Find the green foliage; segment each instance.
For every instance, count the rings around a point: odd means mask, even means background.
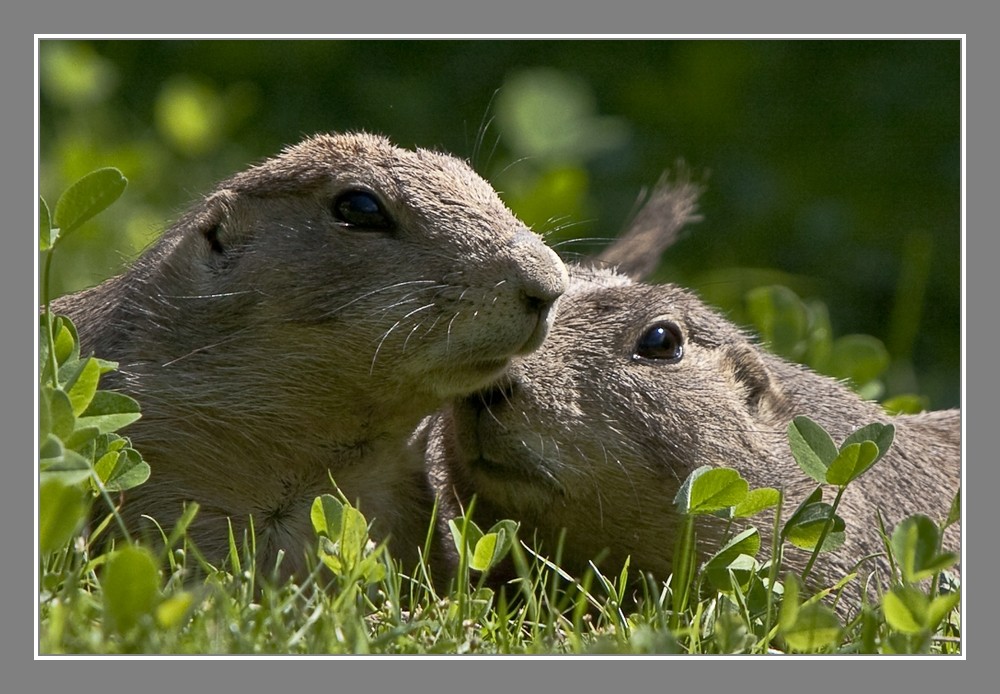
[[[67,317],[52,315],[46,298],[39,325],[39,498],[40,548],[44,556],[60,551],[89,515],[92,493],[105,495],[109,508],[113,507],[107,492],[123,491],[144,482],[149,477],[149,467],[126,439],[113,433],[140,418],[139,404],[128,396],[98,389],[100,376],[115,368],[115,364],[90,356],[81,356],[79,338],[75,327]],[[39,249],[47,255],[42,281],[43,287],[48,287],[49,261],[66,237],[117,199],[125,188],[125,180],[116,169],[97,170],[71,186],[58,200],[53,220],[57,226],[51,226],[46,202],[40,198]]]
[[[932,598],[916,587],[903,585],[894,587],[885,597],[883,604],[886,620],[890,627],[909,636],[924,636],[929,638],[948,615],[959,604],[960,593],[949,593]]]
[[[735,536],[705,562],[705,570],[708,581],[720,592],[731,592],[736,589],[732,578],[738,578],[737,583],[743,590],[747,590],[754,573],[759,567],[755,558],[761,546],[759,531],[754,527],[750,527]]]
[[[769,509],[777,507],[780,502],[781,496],[779,490],[773,488],[763,487],[749,490],[745,498],[733,507],[733,518],[748,518]]]
[[[38,522],[39,550],[44,556],[62,549],[72,540],[86,516],[89,506],[89,499],[84,490],[77,485],[67,484],[60,479],[50,476],[39,485],[39,513]]]
[[[802,502],[790,516],[783,527],[783,536],[794,545],[802,549],[825,552],[834,550],[844,543],[845,522],[835,512],[835,507],[822,501],[822,489],[818,488]]]
[[[252,535],[235,548],[226,565],[196,567],[205,577],[192,587],[189,578],[198,551],[184,538],[166,566],[141,544],[114,550],[82,565],[73,561],[74,549],[66,549],[59,581],[49,580],[42,594],[41,652],[87,653],[624,653],[828,653],[868,649],[881,652],[928,652],[941,648],[937,635],[949,627],[960,593],[951,591],[932,597],[909,583],[891,587],[877,613],[868,608],[855,622],[845,625],[829,606],[803,594],[802,580],[788,572],[782,584],[772,580],[778,565],[756,560],[763,544],[756,528],[750,527],[735,534],[699,568],[689,606],[675,623],[670,585],[658,594],[646,592],[637,604],[627,598],[634,581],[626,567],[613,579],[595,571],[578,581],[516,539],[516,525],[507,520],[484,532],[469,518],[473,510],[449,524],[464,567],[482,566],[479,583],[462,575],[441,594],[425,582],[426,566],[406,575],[383,549],[371,547],[365,516],[344,500],[324,494],[316,499],[310,513],[317,539],[319,563],[298,581],[282,582],[259,572]],[[483,577],[508,557],[513,557],[519,578],[497,589],[482,585]],[[695,517],[706,519],[716,515],[705,507]],[[723,489],[734,486],[725,473]],[[703,485],[692,484],[695,499]]]
[[[928,516],[916,515],[903,520],[892,533],[891,546],[902,576],[904,583],[916,583],[933,576],[951,567],[957,560],[956,554],[950,552],[940,553],[941,539],[941,530]]]
[[[793,457],[804,472],[820,484],[827,483],[843,487],[864,473],[887,452],[893,440],[895,429],[892,424],[873,423],[857,430],[848,437],[838,449],[825,430],[806,416],[796,416],[788,426],[789,443]]]
[[[741,504],[747,497],[749,485],[736,470],[727,468],[712,468],[708,466],[702,466],[691,473],[681,486],[674,500],[674,504],[680,514],[693,516],[714,513]]]
[[[779,613],[779,626],[781,637],[792,651],[809,653],[829,651],[839,644],[844,629],[837,615],[830,607],[815,601],[799,604],[799,582],[794,575],[789,575],[784,584],[784,595]]]
[[[102,577],[102,595],[104,602],[105,624],[110,631],[120,634],[126,634],[144,619],[151,619],[160,598],[160,579],[157,561],[149,550],[143,547],[128,546],[109,555]]]
[[[61,195],[57,202],[53,218],[54,225],[60,229],[53,239],[55,229],[51,229],[41,244],[41,250],[47,250],[54,245],[60,236],[65,236],[78,229],[87,221],[105,209],[121,196],[127,185],[126,179],[118,169],[109,167],[96,170],[77,181]]]
[[[449,520],[449,528],[459,552],[464,552],[471,548],[473,552],[469,558],[469,569],[485,573],[496,567],[509,553],[516,538],[517,524],[509,520],[504,520],[494,524],[485,534],[471,519],[465,518]]]
[[[873,468],[893,444],[894,426],[874,422],[855,431],[838,446],[821,426],[806,417],[796,417],[788,428],[789,447],[803,472],[819,484],[780,525],[781,492],[770,488],[750,489],[737,471],[726,468],[699,467],[684,480],[674,502],[681,520],[673,557],[673,572],[662,604],[668,609],[667,626],[689,652],[760,652],[768,647],[804,653],[855,652],[929,652],[937,634],[949,632],[961,592],[955,588],[934,595],[942,575],[958,558],[940,550],[943,529],[957,520],[957,500],[940,526],[924,516],[908,517],[896,526],[887,549],[890,561],[901,571],[884,590],[878,611],[865,604],[857,618],[847,624],[822,598],[839,591],[856,577],[854,573],[808,597],[802,595],[817,555],[843,545],[848,533],[862,530],[848,527],[836,512],[845,488]],[[774,518],[770,561],[757,559],[763,545],[758,528],[744,524],[733,536],[725,535],[720,547],[699,563],[696,521],[709,518],[744,519],[773,508]],[[801,572],[784,569],[783,547],[786,543],[811,553]],[[825,485],[837,490],[832,504],[822,501]],[[716,645],[704,640],[703,634],[712,634]],[[924,587],[930,579],[931,593]],[[776,579],[784,571],[784,581]]]
[[[885,394],[886,388],[883,379],[889,371],[891,361],[889,352],[881,340],[871,335],[849,334],[834,339],[827,306],[820,301],[804,302],[790,287],[779,285],[765,285],[750,290],[744,298],[747,318],[771,351],[787,359],[804,364],[823,374],[847,382],[865,399],[878,399]],[[914,413],[926,409],[926,400],[911,394],[897,394],[883,404],[892,413]]]
[[[377,548],[369,538],[367,523],[363,515],[351,505],[328,494],[316,498],[312,506],[311,517],[313,527],[320,539],[320,559],[334,574],[362,581],[366,584],[376,583],[385,577],[385,568],[378,558],[383,548]]]

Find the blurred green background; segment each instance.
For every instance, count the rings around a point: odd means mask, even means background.
[[[835,334],[866,333],[882,339],[894,361],[885,379],[887,395],[918,391],[937,409],[961,404],[961,46],[958,40],[142,40],[84,41],[42,40],[39,45],[40,193],[52,204],[70,182],[99,166],[118,166],[131,182],[123,198],[80,231],[55,258],[57,293],[88,286],[116,273],[212,182],[317,131],[364,129],[385,134],[401,146],[438,148],[469,159],[519,215],[568,258],[600,249],[600,242],[571,240],[613,236],[626,226],[639,194],[682,158],[707,188],[700,205],[703,217],[666,253],[657,277],[692,287],[739,322],[745,322],[744,294],[753,287],[778,282],[827,305]]]

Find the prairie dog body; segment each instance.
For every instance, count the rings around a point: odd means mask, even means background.
[[[537,348],[550,326],[552,305],[565,288],[566,272],[560,260],[505,207],[492,188],[463,162],[435,151],[397,149],[384,138],[363,133],[314,136],[225,181],[184,215],[124,274],[54,303],[54,311],[69,315],[78,326],[84,349],[120,363],[107,386],[133,395],[142,405],[143,418],[125,431],[152,467],[150,481],[128,493],[122,512],[133,529],[148,529],[147,514],[168,528],[188,500],[202,505],[189,534],[211,561],[225,557],[228,518],[239,538],[253,515],[259,559],[266,568],[283,549],[285,573],[300,570],[314,539],[308,511],[315,496],[333,491],[330,477],[373,523],[376,540],[391,536],[392,554],[409,563],[423,543],[433,500],[419,456],[405,445],[416,423],[446,400],[483,387],[500,375],[512,356]]]
[[[614,576],[629,555],[632,567],[665,580],[670,573],[677,521],[672,502],[681,483],[693,469],[703,465],[734,467],[754,486],[785,486],[785,517],[816,486],[792,460],[785,432],[794,415],[807,414],[830,432],[838,446],[854,429],[872,422],[892,422],[896,428],[895,442],[886,457],[849,486],[838,512],[847,522],[847,543],[834,553],[821,555],[814,572],[820,582],[842,578],[862,557],[883,551],[875,531],[875,509],[882,509],[888,529],[913,512],[942,518],[961,482],[960,415],[958,409],[890,418],[877,403],[863,400],[841,383],[774,356],[690,292],[672,285],[643,285],[608,270],[571,268],[569,288],[560,301],[558,318],[540,351],[515,359],[506,376],[492,388],[458,401],[425,424],[428,455],[441,494],[468,503],[474,493],[486,526],[496,517],[520,520],[526,540],[536,535],[551,553],[565,527],[562,567],[582,573],[588,561],[606,553],[601,569]],[[722,525],[710,524],[699,531],[714,546]],[[807,554],[791,548],[785,558],[801,567]],[[958,548],[957,527],[947,537],[950,549]],[[755,520],[755,525],[768,537],[771,522]]]

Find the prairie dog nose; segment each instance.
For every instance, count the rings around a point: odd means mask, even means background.
[[[568,283],[568,275],[564,264],[555,252],[543,243],[539,237],[526,228],[515,233],[511,243],[514,255],[520,259],[520,271],[521,289],[526,299],[530,309],[542,312],[549,308],[566,290]]]

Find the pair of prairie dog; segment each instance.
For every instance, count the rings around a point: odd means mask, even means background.
[[[259,560],[267,568],[282,550],[284,573],[299,571],[315,542],[308,512],[314,496],[331,491],[330,476],[371,521],[375,539],[389,538],[393,555],[411,565],[424,541],[435,491],[445,499],[479,494],[482,510],[517,520],[550,542],[562,527],[569,529],[566,559],[572,569],[610,548],[609,565],[631,554],[634,565],[665,578],[669,570],[673,493],[688,471],[702,464],[732,464],[756,486],[796,477],[784,449],[786,424],[794,414],[808,413],[841,438],[853,427],[886,417],[837,383],[772,357],[691,294],[671,286],[649,287],[609,271],[573,269],[571,282],[562,263],[506,209],[488,184],[455,158],[423,150],[404,151],[373,135],[352,134],[314,137],[224,182],[180,220],[125,274],[55,304],[78,324],[85,349],[120,363],[109,386],[135,395],[145,416],[126,431],[153,468],[150,480],[128,494],[122,510],[129,524],[141,531],[146,514],[168,527],[186,500],[202,505],[190,535],[209,560],[225,556],[228,520],[239,535],[253,515]],[[944,508],[958,481],[958,414],[946,413],[899,419],[895,453],[870,475],[873,495],[847,498],[845,515],[863,517],[882,501],[891,514]],[[622,257],[605,256],[637,276],[647,269],[641,256]],[[674,195],[672,212],[683,218],[694,198]],[[868,541],[845,549],[855,553],[872,549]],[[445,556],[431,559],[447,573]],[[565,291],[553,325],[553,305]]]
[[[537,351],[516,358],[504,377],[487,390],[457,401],[425,422],[422,437],[438,487],[465,506],[475,493],[482,526],[504,517],[521,521],[523,537],[540,539],[545,551],[553,553],[565,528],[561,566],[577,574],[601,554],[604,575],[616,576],[628,556],[632,567],[664,581],[670,573],[677,517],[672,500],[689,472],[703,465],[735,467],[753,487],[784,487],[784,517],[816,486],[793,461],[785,432],[795,415],[808,415],[829,431],[838,445],[855,429],[873,422],[894,423],[897,435],[888,455],[848,487],[838,512],[847,522],[846,544],[834,553],[821,555],[813,574],[824,587],[847,575],[862,558],[884,552],[876,530],[876,509],[883,513],[888,531],[905,516],[920,512],[940,521],[961,484],[960,411],[952,410],[890,418],[877,403],[863,400],[841,383],[770,354],[745,333],[690,292],[670,284],[651,286],[634,281],[654,269],[660,253],[693,212],[698,188],[689,184],[661,189],[643,209],[629,233],[601,255],[629,274],[608,269],[573,267],[550,335]],[[700,528],[706,546],[718,550],[722,523]],[[785,558],[801,570],[807,553],[791,549]],[[958,530],[955,526],[946,537],[948,548],[958,549]],[[858,567],[861,585],[873,565],[867,561]],[[841,605],[857,604],[858,592],[853,587]],[[771,520],[753,521],[767,539]],[[886,561],[878,560],[884,585]]]

